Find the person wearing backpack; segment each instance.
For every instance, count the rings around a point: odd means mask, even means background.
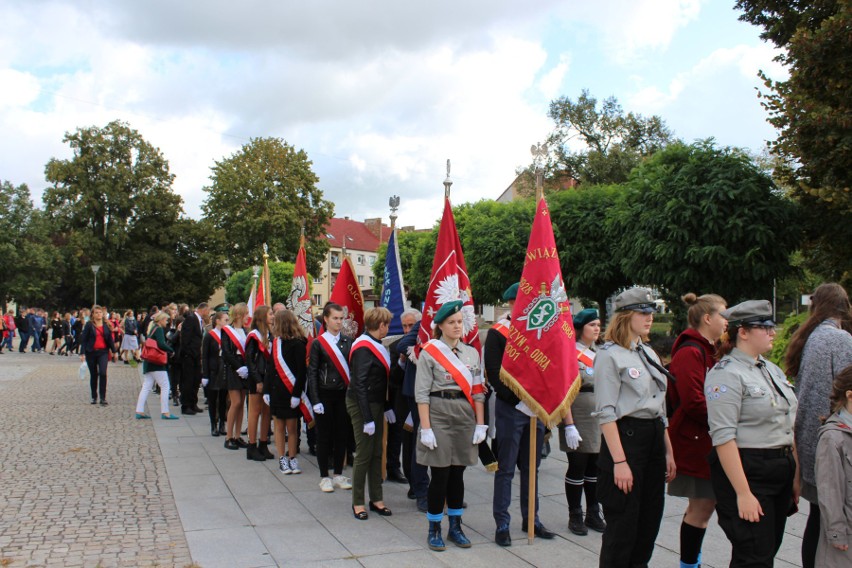
[[[723,297],[713,294],[697,295],[689,292],[681,298],[689,306],[687,316],[689,327],[677,337],[672,349],[672,359],[668,369],[677,380],[667,390],[667,404],[672,411],[669,430],[678,475],[668,486],[668,495],[689,498],[680,529],[680,568],[698,567],[701,563],[701,548],[708,523],[714,511],[715,501],[707,458],[712,449],[708,423],[704,379],[717,360],[715,345],[727,328],[727,322],[721,313],[727,306]]]

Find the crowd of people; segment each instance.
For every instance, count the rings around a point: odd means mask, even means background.
[[[146,314],[118,316],[99,306],[62,316],[28,308],[23,318],[4,316],[4,345],[11,348],[10,331],[21,335],[21,353],[32,337],[32,352],[79,353],[90,371],[91,403],[106,405],[107,362],[119,356],[127,363],[143,358],[143,381],[136,408],[136,420],[151,419],[144,409],[149,393],[159,391],[161,419],[174,420],[170,399],[187,415],[200,413],[198,390],[204,391],[212,436],[224,436],[226,450],[244,450],[250,462],[277,458],[281,475],[300,474],[300,441],[305,424],[310,453],[317,456],[320,491],[351,490],[351,513],[356,520],[393,515],[383,496],[382,480],[408,484],[408,495],[426,515],[428,547],[438,551],[447,548],[441,522],[448,517],[446,540],[462,548],[472,546],[463,529],[465,469],[480,461],[495,470],[492,510],[497,545],[511,546],[509,511],[515,471],[519,469],[521,527],[546,540],[555,536],[538,518],[538,496],[530,508],[527,489],[539,466],[546,426],[538,420],[537,448],[529,447],[532,411],[499,376],[511,320],[509,315],[488,329],[482,354],[463,342],[462,301],[449,301],[433,315],[433,340],[417,346],[420,312],[410,308],[401,315],[404,335],[387,340],[392,315],[385,307],[366,310],[364,334],[350,338],[343,333],[344,307],[329,302],[310,335],[283,304],[255,309],[249,322],[247,305],[153,307]],[[844,288],[836,284],[822,284],[811,297],[809,317],[793,335],[786,352],[786,373],[766,358],[776,336],[771,303],[755,299],[729,307],[721,296],[685,294],[689,327],[676,338],[667,366],[647,342],[657,307],[647,289],[634,287],[617,295],[604,336],[598,311],[587,308],[573,315],[580,383],[577,396],[559,428],[559,446],[568,456],[565,484],[569,531],[582,537],[592,530],[603,533],[600,567],[649,566],[663,515],[666,492],[689,500],[680,527],[680,567],[700,567],[705,531],[714,513],[731,544],[731,566],[772,566],[783,539],[787,517],[797,510],[800,495],[810,504],[802,546],[802,566],[850,566],[848,543],[852,528],[852,308]],[[507,289],[503,299],[512,307],[518,284]],[[50,329],[52,343],[39,336]]]

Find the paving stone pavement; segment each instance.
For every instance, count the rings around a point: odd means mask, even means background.
[[[581,538],[568,532],[563,480],[566,458],[557,451],[544,461],[540,470],[541,520],[559,536],[550,542],[538,539],[530,546],[521,530],[517,486],[511,511],[513,547],[503,549],[493,543],[494,523],[491,511],[493,476],[477,465],[466,472],[465,530],[474,548],[432,552],[425,546],[426,520],[406,496],[407,486],[391,483],[384,485],[385,502],[395,513],[386,519],[373,514],[366,523],[351,518],[351,492],[320,493],[316,463],[302,437],[301,475],[280,476],[276,461],[248,462],[243,451],[225,451],[222,437],[211,437],[207,415],[184,417],[176,421],[158,421],[158,400],[152,395],[148,404],[153,421],[134,421],[133,408],[141,379],[139,372],[122,365],[110,366],[109,408],[89,407],[87,385],[77,378],[78,362],[51,361],[52,357],[26,354],[0,358],[0,425],[4,434],[0,505],[0,560],[8,559],[12,565],[112,566],[127,565],[187,566],[192,560],[199,567],[333,566],[393,567],[454,566],[534,566],[597,567],[601,541],[597,532]],[[686,500],[669,496],[651,567],[678,566],[678,532]],[[801,512],[789,520],[785,539],[775,564],[779,567],[800,566],[799,550],[806,517]],[[705,540],[703,565],[708,568],[728,566],[731,547],[713,518]],[[40,402],[24,409],[18,402],[34,395]],[[14,370],[16,359],[31,367]],[[7,375],[24,378],[4,380]]]

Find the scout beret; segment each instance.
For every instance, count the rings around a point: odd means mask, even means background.
[[[229,312],[231,305],[227,303],[221,303],[216,306],[213,309],[214,312]]]
[[[614,303],[614,307],[615,311],[635,311],[645,313],[652,313],[657,311],[657,307],[649,289],[638,287],[634,287],[623,292],[616,297]]]
[[[433,324],[439,324],[441,323],[450,316],[462,310],[463,304],[462,300],[455,300],[444,303],[435,315],[433,319]]]
[[[750,300],[741,303],[721,312],[722,317],[726,318],[731,326],[754,325],[769,325],[774,326],[772,306],[768,300]]]
[[[601,319],[600,318],[597,310],[592,308],[588,308],[579,312],[573,316],[573,323],[575,330],[579,330],[581,328],[585,325],[595,320]]]
[[[519,283],[514,283],[505,290],[502,296],[503,301],[515,300],[516,299],[519,287]]]

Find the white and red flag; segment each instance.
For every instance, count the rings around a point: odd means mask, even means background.
[[[364,302],[362,293],[356,279],[355,271],[350,258],[344,254],[343,261],[331,294],[330,301],[339,305],[343,308],[344,318],[342,333],[354,340],[364,331]]]
[[[428,286],[423,313],[418,334],[418,345],[425,345],[432,337],[431,324],[435,315],[444,303],[455,300],[460,300],[464,303],[462,308],[464,331],[463,341],[481,351],[481,347],[474,308],[474,301],[463,253],[449,198],[445,198],[445,204],[437,241],[431,276]]]
[[[513,310],[500,376],[502,381],[549,427],[556,425],[563,417],[579,390],[578,365],[575,334],[563,280],[550,216],[545,199],[540,199],[534,219],[519,288]]]
[[[314,338],[315,332],[312,308],[312,303],[306,266],[306,254],[304,246],[304,236],[302,236],[300,242],[300,247],[296,259],[291,290],[286,302],[287,308],[293,312],[304,331],[309,342],[308,349],[308,353],[310,350],[310,341]]]

